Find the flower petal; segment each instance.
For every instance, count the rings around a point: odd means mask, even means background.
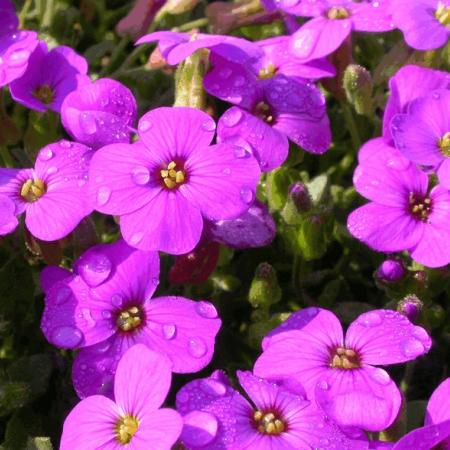
[[[436,388],[431,396],[427,406],[425,420],[425,425],[434,424],[450,420],[450,410],[448,407],[448,400],[450,397],[450,377],[446,379]]]
[[[429,425],[415,429],[400,439],[393,448],[395,450],[410,450],[415,448],[432,449],[438,448],[436,449],[448,450],[450,447],[450,420],[448,420],[437,424]]]
[[[0,195],[0,236],[8,234],[12,232],[18,226],[18,221],[15,215],[16,206],[12,199],[4,195]]]

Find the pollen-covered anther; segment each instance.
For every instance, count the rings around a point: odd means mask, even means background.
[[[432,211],[432,200],[428,197],[422,198],[414,196],[414,193],[409,193],[409,209],[411,214],[417,219],[423,221],[427,221],[429,216]]]
[[[272,412],[267,412],[265,413],[259,410],[256,410],[253,417],[258,431],[263,434],[278,435],[285,431],[285,423]]]
[[[126,332],[134,330],[139,327],[142,323],[143,319],[142,312],[137,306],[133,306],[129,308],[120,312],[117,319],[117,325],[121,330]]]
[[[446,26],[450,26],[450,6],[446,6],[443,2],[439,2],[438,5],[435,15],[436,19],[443,25]]]
[[[38,179],[33,180],[28,178],[22,186],[20,192],[21,197],[28,202],[34,202],[43,196],[46,192],[46,185],[42,180]]]
[[[185,172],[182,170],[177,170],[177,164],[173,161],[168,164],[167,169],[161,169],[160,174],[166,187],[172,189],[176,187],[185,182]]]
[[[268,65],[260,69],[258,74],[258,78],[261,79],[269,79],[273,77],[276,74],[277,70],[276,66],[272,63],[269,63]]]
[[[115,427],[116,438],[119,443],[123,445],[129,444],[131,440],[137,431],[139,427],[139,423],[136,417],[126,415],[128,416],[121,417],[118,421]]]
[[[263,102],[259,102],[256,106],[254,111],[256,116],[257,116],[262,120],[271,125],[274,121],[274,116],[269,105],[267,103]]]
[[[443,156],[448,157],[450,157],[450,132],[446,132],[439,140],[438,143],[440,150]]]
[[[338,347],[332,352],[330,365],[332,368],[349,369],[353,369],[361,367],[359,355],[353,350],[342,347]]]
[[[54,91],[49,85],[45,84],[34,89],[33,94],[33,96],[39,100],[43,103],[47,105],[51,103],[52,103],[54,96]]]
[[[349,11],[346,8],[337,6],[330,8],[327,12],[327,17],[332,20],[336,20],[345,19],[349,17],[350,15]]]

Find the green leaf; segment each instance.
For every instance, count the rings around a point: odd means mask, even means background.
[[[53,447],[51,441],[49,437],[29,437],[28,439],[27,446],[26,450],[53,450]]]

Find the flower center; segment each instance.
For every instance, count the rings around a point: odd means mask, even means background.
[[[333,353],[332,351],[330,365],[332,368],[347,369],[352,369],[359,368],[361,365],[359,356],[354,350],[343,347],[337,347]]]
[[[276,74],[277,70],[277,69],[273,63],[269,63],[267,66],[260,69],[258,74],[258,78],[261,79],[269,79],[273,77]]]
[[[254,412],[253,418],[256,427],[259,432],[263,434],[274,435],[279,435],[284,432],[286,427],[284,422],[272,412],[265,412],[258,410]]]
[[[41,197],[46,193],[46,185],[42,180],[38,179],[33,180],[28,178],[22,186],[20,192],[21,197],[26,201],[30,203],[37,201]]]
[[[331,8],[327,11],[327,15],[328,19],[332,20],[336,20],[347,19],[350,15],[349,11],[346,8],[337,6]]]
[[[132,306],[120,312],[117,318],[116,322],[118,327],[123,331],[127,332],[132,331],[136,329],[141,326],[144,317],[143,312],[140,308],[136,306]]]
[[[441,152],[444,157],[450,157],[450,132],[446,132],[443,137],[439,139],[438,144]]]
[[[409,210],[412,215],[418,220],[427,221],[429,215],[432,211],[432,203],[430,197],[421,198],[416,197],[414,193],[409,193]]]
[[[173,189],[185,182],[186,175],[184,170],[177,169],[177,163],[172,161],[167,165],[167,169],[162,169],[160,172],[161,177],[166,187],[170,189]]]
[[[268,104],[262,101],[257,104],[254,110],[254,114],[259,118],[265,122],[269,124],[273,123],[275,119],[270,107]]]
[[[54,92],[52,88],[48,85],[46,84],[36,88],[33,92],[33,96],[42,102],[47,105],[51,103],[52,103],[54,96]]]
[[[445,6],[444,3],[440,2],[439,1],[438,6],[435,15],[436,19],[443,25],[445,26],[449,26],[450,24],[450,6]]]
[[[116,424],[115,427],[116,438],[119,443],[123,445],[129,444],[132,438],[139,428],[139,424],[138,419],[132,416],[128,415],[127,416],[121,417]]]

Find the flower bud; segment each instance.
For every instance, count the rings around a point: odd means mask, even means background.
[[[299,223],[301,214],[309,211],[312,207],[312,201],[309,192],[307,188],[304,184],[300,182],[296,182],[289,188],[288,197],[285,205],[281,213],[283,218],[287,224],[295,224]]]
[[[415,322],[419,315],[423,307],[423,303],[415,294],[410,294],[405,297],[398,303],[397,307],[397,311],[406,316],[411,322]]]
[[[400,280],[405,274],[405,269],[402,261],[393,259],[387,259],[380,265],[375,274],[376,279],[387,284],[394,283]]]
[[[255,275],[252,281],[249,293],[249,300],[253,307],[257,308],[262,306],[267,307],[280,301],[281,297],[281,289],[278,283],[276,272],[270,264],[266,263],[260,263],[255,272]]]
[[[373,107],[374,109],[372,94],[373,88],[373,84],[370,72],[363,67],[355,64],[351,64],[345,69],[343,80],[343,84],[347,99],[354,107],[357,113],[371,117],[373,113]]]
[[[167,12],[171,14],[176,15],[184,13],[192,10],[197,6],[198,2],[198,0],[167,0],[167,1],[164,7]]]

